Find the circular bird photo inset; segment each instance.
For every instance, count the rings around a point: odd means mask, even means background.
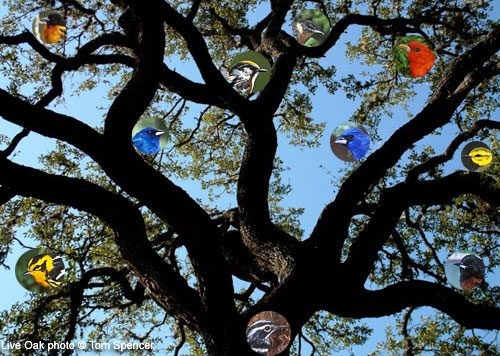
[[[62,284],[65,273],[65,266],[61,256],[58,255],[43,247],[31,249],[20,256],[16,264],[15,270],[15,274],[18,281],[23,287],[32,292],[39,293],[47,292],[56,289]]]
[[[283,352],[288,346],[291,340],[291,329],[289,324],[285,317],[280,314],[273,311],[263,311],[252,317],[248,323],[246,332],[247,342],[253,351],[261,355],[273,356]]]
[[[132,131],[132,140],[133,144],[139,152],[146,154],[157,154],[160,150],[164,148],[169,140],[169,129],[163,120],[157,117],[147,117],[139,120],[134,127]]]
[[[41,42],[45,44],[54,44],[60,42],[66,34],[66,21],[64,17],[58,12],[53,10],[47,10],[39,13],[34,19],[32,23],[32,28],[34,36]]]
[[[478,141],[467,143],[464,147],[461,154],[461,158],[462,162],[466,169],[473,171],[482,171],[489,167],[492,162],[493,158],[493,153],[487,145],[482,142]]]
[[[362,159],[367,153],[370,147],[370,138],[366,130],[363,126],[353,122],[346,122],[336,127],[330,137],[330,145],[335,156],[344,161],[349,162],[354,162]]]
[[[435,56],[428,41],[421,36],[413,35],[408,35],[410,36],[401,37],[397,39],[393,48],[393,55],[397,70],[406,76],[414,78],[418,78],[423,76],[430,71],[434,64],[435,60]]]
[[[326,39],[330,31],[331,25],[327,16],[321,10],[307,9],[309,10],[304,10],[297,14],[293,21],[293,30],[299,44],[309,47],[315,47],[321,45]]]
[[[228,69],[228,80],[236,91],[243,95],[248,95],[263,90],[270,80],[271,66],[269,62],[262,54],[252,51],[248,51],[237,55],[232,60]]]
[[[459,251],[461,252],[456,252],[449,256],[445,265],[445,272],[448,282],[454,287],[461,290],[472,290],[481,284],[484,279],[485,270],[485,266],[482,258],[468,251]]]

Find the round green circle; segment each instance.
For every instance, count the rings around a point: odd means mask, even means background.
[[[294,20],[294,27],[296,22],[299,22],[307,20],[311,21],[320,28],[324,35],[320,34],[316,34],[308,39],[303,45],[307,47],[315,47],[321,45],[327,38],[331,28],[330,22],[328,18],[323,11],[314,9],[308,9],[304,10],[297,14]]]
[[[24,275],[27,269],[28,262],[34,257],[41,254],[46,254],[51,252],[50,250],[44,247],[39,247],[30,250],[22,254],[18,259],[16,263],[15,270],[15,274],[16,278],[21,285],[26,289],[32,292],[37,293],[43,293],[52,291],[55,288],[47,288],[42,286],[37,283],[32,276],[28,275]]]
[[[253,51],[247,51],[234,56],[232,59],[229,66],[229,72],[237,64],[243,61],[251,61],[257,64],[261,68],[268,70],[268,72],[264,72],[259,74],[256,79],[252,93],[254,93],[263,90],[268,83],[270,79],[271,75],[271,65],[267,59],[261,54]]]
[[[147,127],[151,127],[164,132],[160,139],[160,148],[163,149],[167,146],[166,145],[170,140],[170,136],[169,129],[165,122],[161,118],[157,117],[146,117],[139,120],[135,125],[132,131],[131,138],[132,138],[142,129]]]

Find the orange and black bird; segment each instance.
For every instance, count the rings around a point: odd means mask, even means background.
[[[33,22],[33,32],[36,38],[42,42],[46,44],[53,44],[59,42],[63,38],[66,33],[66,21],[64,17],[60,14],[54,11],[45,11],[36,16]]]
[[[47,288],[53,288],[57,287],[62,283],[61,280],[65,273],[65,268],[64,263],[61,257],[51,252],[48,253],[37,255],[30,259],[27,265],[27,271],[22,275],[28,275],[32,276],[36,283],[41,286]]]

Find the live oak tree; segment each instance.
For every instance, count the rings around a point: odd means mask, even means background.
[[[288,318],[295,342],[287,352],[297,354],[299,346],[307,343],[321,355],[363,344],[372,332],[362,318],[395,315],[397,320],[379,350],[412,355],[429,349],[442,354],[482,352],[486,354],[498,352],[491,338],[483,340],[477,329],[500,330],[499,289],[486,282],[472,292],[460,292],[447,285],[443,265],[448,252],[470,248],[485,259],[488,273],[498,266],[499,176],[498,159],[486,172],[447,171],[443,168],[467,139],[488,139],[494,149],[500,124],[494,118],[498,106],[500,29],[491,19],[487,1],[293,1],[289,0],[203,1],[120,0],[104,1],[17,1],[3,1],[0,47],[1,68],[0,117],[22,128],[15,137],[2,137],[3,149],[0,153],[1,262],[26,235],[64,256],[68,271],[67,282],[60,290],[19,302],[1,317],[2,340],[54,341],[128,339],[159,341],[168,352],[217,355],[252,355],[244,337],[247,321],[259,311],[274,310]],[[289,137],[289,146],[314,147],[323,133],[324,123],[310,116],[315,93],[322,90],[332,95],[339,90],[360,105],[350,119],[366,126],[375,137],[379,124],[398,108],[406,110],[410,119],[377,146],[365,160],[334,174],[338,190],[323,210],[309,236],[302,236],[300,207],[283,207],[282,201],[292,188],[282,180],[287,163],[277,156],[278,137]],[[271,80],[262,92],[247,99],[234,91],[223,75],[230,57],[248,49],[265,55],[273,65]],[[418,33],[432,43],[438,60],[430,74],[417,81],[399,75],[389,57],[396,37]],[[170,129],[171,143],[159,157],[140,156],[131,144],[131,131],[138,119],[149,116],[162,117]],[[288,30],[291,17],[303,8],[323,9],[333,25],[325,42],[317,47],[301,47]],[[50,7],[63,13],[69,23],[65,43],[47,48],[19,23]],[[101,124],[92,128],[83,117],[65,115],[62,105],[68,97],[106,88],[108,95]],[[57,148],[41,156],[36,168],[14,162],[17,147],[32,132],[57,140]],[[338,76],[334,66],[325,66],[320,58],[341,55],[366,67],[366,75]],[[419,142],[428,135],[438,135],[444,126],[456,135],[440,138],[450,145],[441,153]],[[197,201],[182,189],[182,182],[197,181],[208,193],[208,201]],[[414,113],[409,107],[417,83],[428,83],[429,95]],[[348,43],[346,53],[339,50],[343,33],[362,27],[357,43]],[[229,196],[237,203],[228,211],[216,209],[218,201]],[[418,321],[414,312],[425,305],[434,309]],[[331,99],[332,109],[346,103]],[[202,78],[192,78],[197,69]]]

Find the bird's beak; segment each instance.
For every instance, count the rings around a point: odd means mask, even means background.
[[[268,72],[268,70],[263,68],[259,68],[258,71],[259,72]]]
[[[347,144],[347,140],[345,138],[339,137],[341,138],[337,138],[334,142],[335,143],[345,145]]]
[[[408,45],[404,44],[400,44],[397,46],[403,49],[408,53],[412,50],[411,49]]]
[[[164,134],[166,132],[162,131],[159,131],[155,133],[155,136],[160,136]]]

